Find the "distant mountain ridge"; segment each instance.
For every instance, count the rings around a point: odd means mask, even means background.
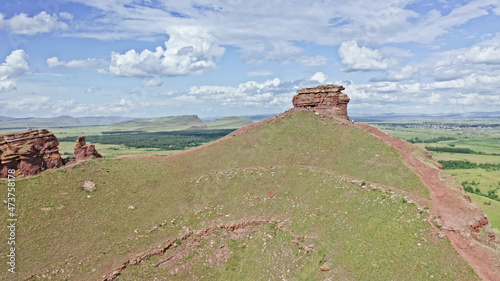
[[[133,119],[132,117],[111,116],[103,116],[99,117],[81,117],[77,118],[82,125],[109,125]]]
[[[264,114],[244,115],[238,115],[233,117],[235,117],[252,120],[254,122],[258,122],[269,118],[275,116],[279,114],[280,113],[273,113],[271,114]],[[219,116],[215,116],[213,117],[205,117],[201,119],[205,121],[206,122],[210,122],[218,120],[225,118],[229,118],[230,117]]]
[[[158,130],[161,131],[176,130],[181,128],[185,129],[194,126],[201,126],[205,125],[203,121],[196,115],[183,115],[179,116],[169,116],[154,118],[138,118],[114,124],[108,128],[112,131],[131,130],[154,131]]]
[[[153,118],[137,118],[117,116],[79,117],[74,117],[67,115],[48,118],[31,117],[23,118],[16,118],[4,116],[0,116],[0,129],[25,129],[29,126],[31,128],[48,128],[71,127],[96,126],[111,126],[105,130],[118,131],[129,130],[152,131],[163,131],[193,129],[211,129],[238,128],[253,123],[251,119],[236,117],[225,117],[213,119],[208,122],[202,120],[196,115],[190,115],[168,116]]]
[[[8,117],[4,116],[0,116],[0,129],[23,129],[29,126],[32,128],[39,128],[68,127],[81,126],[104,125],[110,125],[115,123],[122,122],[127,120],[134,119],[129,117],[113,116],[85,117],[78,117],[78,118],[67,115],[62,115],[62,116],[46,118],[35,117],[19,118]]]
[[[136,122],[127,124],[140,124],[142,119],[143,124],[151,124],[153,120],[157,119],[156,123],[163,121],[168,121],[170,117],[196,116],[196,118],[191,117],[192,126],[202,126],[213,127],[220,122],[227,122],[231,118],[238,118],[239,122],[257,122],[268,118],[277,114],[263,114],[261,115],[248,115],[228,117],[213,117],[200,119],[197,115],[190,115],[170,116],[154,118],[138,118],[118,116],[77,117],[73,117],[68,115],[47,118],[35,117],[19,118],[4,116],[0,116],[0,129],[25,129],[28,125],[32,128],[47,128],[62,127],[85,126],[107,126],[134,120],[138,120]],[[354,113],[350,115],[356,122],[379,122],[400,119],[402,120],[409,119],[496,119],[500,118],[500,110],[493,112],[469,112],[457,113],[435,114],[408,114],[398,113],[376,114],[364,114]],[[235,128],[242,126],[236,126]]]
[[[181,115],[179,116],[170,116],[155,118],[139,118],[118,123],[112,125],[107,128],[108,131],[146,131],[150,132],[159,131],[187,130],[192,129],[219,129],[238,128],[253,123],[252,120],[236,117],[226,117],[209,122],[202,121],[197,115]]]

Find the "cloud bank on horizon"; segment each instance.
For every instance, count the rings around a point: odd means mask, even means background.
[[[0,115],[16,117],[48,117],[66,114],[74,116],[116,115],[142,117],[189,114],[204,116],[219,116],[278,113],[292,107],[291,100],[297,89],[322,84],[343,84],[350,99],[349,114],[490,112],[500,110],[500,33],[497,26],[500,21],[500,3],[496,0],[435,0],[341,1],[292,1],[194,0],[186,1],[152,0],[29,0],[25,1],[2,1],[0,7]]]

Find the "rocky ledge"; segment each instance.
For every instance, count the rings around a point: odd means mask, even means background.
[[[312,88],[306,88],[298,90],[292,101],[295,108],[315,109],[324,110],[339,116],[343,116],[348,118],[347,111],[347,105],[350,100],[348,96],[340,91],[346,89],[342,86],[334,85],[328,85],[324,86],[320,86]]]
[[[46,169],[56,168],[64,165],[58,148],[59,142],[53,133],[45,129],[39,130],[32,130],[0,135],[0,177],[7,177],[8,173],[8,169],[16,169],[15,175],[23,174],[26,175],[35,175]]]

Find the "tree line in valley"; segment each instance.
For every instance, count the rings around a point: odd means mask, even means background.
[[[144,132],[117,132],[113,135],[110,131],[105,133],[107,134],[86,136],[86,141],[93,143],[107,144],[124,145],[128,147],[141,148],[157,148],[163,150],[183,150],[191,147],[195,147],[208,142],[214,141],[227,135],[234,131],[234,129],[218,129],[208,130],[185,130],[181,131],[151,132],[150,133]],[[77,139],[74,137],[65,137],[58,140],[63,141],[73,142]]]
[[[468,148],[445,147],[437,147],[427,146],[425,147],[428,151],[443,152],[454,153],[469,154],[488,155],[493,155],[497,156],[500,155],[500,154],[496,153],[488,153],[477,151],[472,150]]]
[[[435,137],[428,139],[421,139],[418,137],[407,139],[405,140],[411,143],[436,143],[442,141],[456,140],[457,139],[453,137],[449,137],[441,136],[439,137]]]
[[[489,198],[498,201],[500,201],[500,199],[497,193],[497,192],[500,188],[500,182],[498,183],[498,187],[494,189],[490,190],[486,193],[483,193],[479,188],[479,182],[473,181],[471,182],[467,181],[463,181],[461,184],[466,192],[472,193]]]
[[[500,164],[484,163],[477,163],[466,160],[439,160],[438,162],[442,165],[443,169],[470,169],[481,168],[486,170],[487,171],[496,171],[500,170]]]

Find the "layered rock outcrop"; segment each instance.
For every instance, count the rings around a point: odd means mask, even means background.
[[[87,159],[94,158],[102,158],[102,156],[98,153],[93,144],[86,144],[86,141],[84,136],[79,136],[76,142],[76,145],[74,149],[74,157],[69,160],[69,164],[82,161]]]
[[[298,90],[292,101],[295,108],[316,109],[323,110],[334,114],[339,116],[343,116],[348,118],[347,111],[347,105],[350,100],[348,96],[340,91],[346,89],[342,86],[332,85],[328,85],[326,86],[320,86],[312,88],[306,88]]]
[[[0,177],[8,177],[8,169],[16,169],[15,175],[23,174],[26,175],[35,175],[46,169],[55,168],[62,166],[63,162],[58,148],[59,142],[52,132],[45,129],[39,130],[30,130],[0,135]]]
[[[0,135],[0,177],[7,177],[9,168],[15,170],[14,175],[35,175],[47,169],[57,168],[62,166],[66,163],[61,157],[58,146],[60,144],[54,134],[46,129],[30,130]],[[71,164],[92,158],[102,158],[95,148],[94,144],[86,144],[85,137],[79,137],[74,150],[74,156],[66,162]]]

